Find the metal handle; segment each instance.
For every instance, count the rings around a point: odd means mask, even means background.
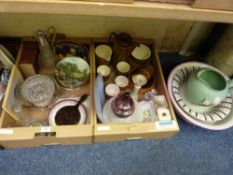
[[[33,135],[38,138],[41,137],[56,137],[56,132],[38,132]]]
[[[115,39],[117,37],[117,33],[113,32],[111,32],[109,36],[108,42],[110,43],[108,44],[112,44],[113,43],[112,39],[113,35]]]
[[[63,144],[57,143],[49,143],[47,144],[43,144],[40,146],[47,147],[51,147],[61,145]]]

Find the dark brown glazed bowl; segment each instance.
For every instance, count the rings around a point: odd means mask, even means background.
[[[133,114],[133,113],[135,109],[135,105],[133,100],[128,92],[124,93],[119,95],[112,101],[111,106],[112,109],[115,114],[120,118],[126,118]]]

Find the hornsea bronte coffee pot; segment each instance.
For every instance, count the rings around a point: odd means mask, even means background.
[[[112,32],[109,36],[109,43],[112,45],[113,49],[113,57],[111,61],[113,66],[116,67],[117,63],[121,62],[122,61],[127,61],[127,60],[129,57],[134,48],[139,45],[139,44],[133,41],[133,39],[130,34],[123,32],[118,34],[114,32]]]

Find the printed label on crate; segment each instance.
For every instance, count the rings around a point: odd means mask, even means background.
[[[98,126],[97,129],[99,131],[107,131],[111,130],[111,127],[109,126]]]
[[[156,121],[155,124],[155,128],[160,130],[161,129],[172,129],[177,128],[177,125],[176,121],[172,121],[168,120],[169,121]]]
[[[15,130],[7,129],[0,129],[0,135],[13,135],[14,131]]]
[[[42,134],[44,132],[51,132],[51,127],[49,126],[42,126],[41,129]]]

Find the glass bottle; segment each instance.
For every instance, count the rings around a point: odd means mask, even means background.
[[[46,32],[42,30],[38,30],[36,34],[36,36],[38,43],[40,53],[39,54],[38,59],[39,69],[39,73],[43,74],[47,74],[51,75],[54,74],[55,66],[55,60],[56,62],[55,54],[48,42],[46,35]]]

